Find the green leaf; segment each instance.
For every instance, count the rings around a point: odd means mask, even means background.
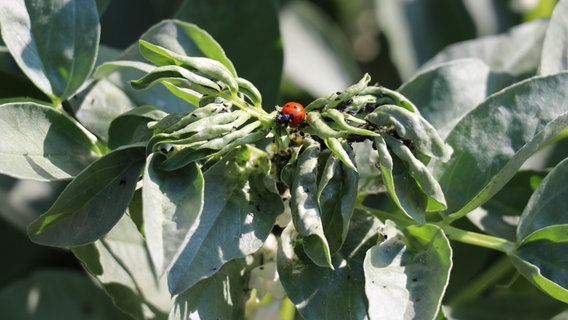
[[[546,227],[538,230],[525,237],[516,250],[510,254],[513,263],[519,272],[537,287],[551,296],[568,304],[568,261],[566,253],[568,250],[568,224],[562,224]]]
[[[313,260],[316,265],[333,268],[331,258],[330,248],[324,232],[324,228],[322,220],[322,214],[318,206],[318,201],[316,192],[318,188],[317,182],[320,151],[320,145],[312,140],[305,140],[305,148],[300,154],[297,160],[295,172],[292,184],[290,188],[291,197],[290,202],[291,213],[294,225],[299,235],[303,237],[304,250],[309,257]]]
[[[169,92],[172,88],[167,83],[168,88],[161,86],[155,86],[141,91],[132,89],[128,81],[140,78],[146,74],[148,65],[141,63],[146,61],[140,53],[138,41],[120,55],[120,61],[129,60],[132,68],[123,68],[115,70],[98,81],[86,92],[86,96],[74,104],[77,118],[91,130],[104,140],[108,137],[108,127],[111,121],[119,115],[137,106],[146,105],[151,105],[168,112],[185,112],[193,110],[198,104],[188,104],[187,99],[178,99],[179,90],[173,89],[174,95]],[[190,56],[208,57],[221,62],[230,70],[235,70],[220,46],[207,32],[192,24],[176,20],[165,20],[153,26],[141,36],[141,39],[183,55]],[[101,74],[116,67],[117,64],[104,66]]]
[[[346,239],[350,221],[357,197],[358,174],[333,154],[330,154],[321,172],[317,188],[317,199],[318,205],[321,215],[324,232],[332,254],[338,250]]]
[[[124,145],[147,141],[152,137],[152,130],[148,129],[148,124],[152,121],[159,121],[168,114],[152,106],[145,105],[133,109],[119,116],[112,121],[109,130],[109,135],[108,144],[110,148],[114,149]]]
[[[428,200],[427,196],[422,192],[413,177],[411,176],[403,162],[397,157],[391,155],[386,143],[382,136],[374,138],[374,145],[378,151],[379,159],[379,168],[382,175],[383,182],[390,196],[395,203],[407,216],[420,223],[424,223]]]
[[[14,0],[0,3],[0,27],[4,41],[18,65],[33,83],[57,104],[77,91],[93,70],[97,55],[100,32],[99,18],[94,0]]]
[[[445,162],[450,158],[452,151],[449,147],[438,134],[435,128],[429,123],[418,113],[412,112],[399,106],[393,105],[381,105],[372,112],[365,116],[365,120],[376,126],[380,127],[387,126],[385,127],[393,126],[397,133],[401,138],[409,140],[417,151],[431,158],[438,159]]]
[[[565,1],[558,1],[551,16],[544,38],[544,42],[542,46],[542,56],[541,56],[539,73],[545,75],[557,73],[568,69],[568,22],[565,20],[568,15],[568,3]]]
[[[176,297],[174,306],[169,315],[170,319],[245,319],[246,287],[245,279],[242,275],[242,271],[245,266],[245,261],[242,259],[236,259],[225,264],[220,270],[210,277],[199,282],[192,287]]]
[[[267,179],[270,168],[270,163],[265,153],[250,146],[244,146],[225,156],[214,165],[205,171],[203,175],[205,181],[203,210],[185,236],[185,247],[177,254],[176,259],[168,275],[168,284],[172,294],[178,294],[193,286],[199,281],[212,275],[226,262],[256,252],[262,245],[274,225],[277,215],[283,212],[284,208],[273,181]]]
[[[127,319],[126,315],[117,310],[103,291],[99,288],[82,272],[66,270],[51,270],[49,271],[38,271],[25,278],[14,282],[0,291],[0,318],[5,319],[113,319]]]
[[[0,129],[3,135],[0,145],[0,172],[17,178],[50,181],[70,178],[76,175],[88,165],[97,158],[95,143],[96,139],[76,122],[65,114],[53,108],[34,102],[8,102],[0,106]]]
[[[568,186],[565,179],[568,175],[568,159],[565,159],[554,168],[541,183],[530,199],[522,215],[517,231],[517,240],[521,241],[531,233],[545,227],[560,224],[568,224],[568,201],[565,200],[568,198]]]
[[[185,0],[181,6],[175,17],[181,20],[194,23],[207,31],[207,36],[201,36],[203,39],[199,46],[206,54],[202,55],[185,54],[189,56],[205,56],[222,62],[231,70],[239,70],[239,76],[245,78],[256,85],[263,96],[264,107],[268,110],[272,110],[274,105],[278,103],[283,61],[282,43],[276,5],[270,1],[240,0],[237,6],[227,1]],[[223,56],[229,56],[236,68],[230,67],[227,58],[222,59],[212,54],[213,50],[221,52]],[[144,39],[150,42],[178,52],[173,48],[149,39]],[[251,48],[261,48],[262,54],[251,54]],[[219,47],[217,48],[212,44],[205,45],[205,39]],[[221,44],[225,52],[222,51],[215,40]]]
[[[388,220],[383,233],[386,240],[368,250],[364,261],[365,279],[365,288],[369,303],[369,313],[372,319],[410,319],[418,317],[422,319],[435,319],[441,304],[442,298],[449,279],[449,275],[452,264],[452,251],[448,240],[441,229],[433,225],[409,226],[401,233]]]
[[[481,206],[468,213],[467,217],[473,224],[486,233],[513,241],[517,240],[516,234],[518,225],[521,219],[521,215],[538,184],[545,176],[546,172],[526,171],[519,171],[501,190],[485,203]]]
[[[277,262],[279,276],[289,298],[296,306],[301,315],[306,319],[363,319],[369,316],[367,312],[368,304],[364,291],[363,259],[367,250],[376,243],[376,234],[380,225],[378,220],[366,212],[355,210],[349,226],[349,230],[344,244],[340,250],[333,255],[334,269],[318,266],[301,250],[301,245],[294,241],[295,234],[291,225],[284,230],[278,247]]]
[[[439,63],[457,59],[470,57],[480,59],[489,66],[491,70],[495,72],[506,73],[516,76],[521,77],[535,74],[539,64],[544,36],[548,22],[544,20],[537,20],[511,28],[507,33],[474,39],[451,45],[447,47],[422,66],[422,68],[429,68],[434,65]]]
[[[463,118],[450,134],[446,140],[454,149],[454,153],[450,161],[446,163],[436,162],[434,166],[434,174],[443,189],[448,205],[447,212],[455,217],[462,216],[485,202],[504,186],[528,158],[564,129],[568,124],[568,106],[565,102],[568,98],[565,89],[568,85],[568,72],[551,76],[534,77],[507,88],[492,96]]]
[[[186,236],[198,222],[204,203],[204,185],[203,176],[198,165],[194,163],[176,171],[163,171],[158,168],[166,156],[155,152],[148,157],[143,181],[144,185],[142,191],[144,226],[146,240],[156,271],[160,274],[168,270],[178,257],[179,251],[185,247],[187,241]]]
[[[64,247],[83,245],[97,240],[109,231],[116,223],[124,213],[134,193],[144,161],[144,147],[136,146],[131,146],[113,151],[94,162],[69,183],[49,210],[29,225],[28,233],[32,241],[44,245]]]
[[[449,61],[423,70],[401,86],[398,91],[415,104],[424,118],[435,127],[440,135],[445,138],[458,122],[462,118],[491,94],[510,84],[513,80],[511,76],[492,72],[486,64],[477,59],[459,59],[453,61]]]
[[[371,141],[367,140],[360,143],[352,143],[355,159],[355,163],[357,164],[358,172],[358,194],[376,194],[384,190],[384,188],[380,174],[380,170],[376,170],[379,166],[379,154],[373,149]]]
[[[189,71],[197,75],[201,75],[205,80],[214,79],[226,85],[232,93],[238,92],[238,84],[236,78],[236,72],[228,68],[222,63],[216,60],[206,57],[201,57],[187,56],[179,54],[165,48],[140,39],[140,49],[142,56],[158,66],[180,66]],[[189,81],[195,81],[190,78]]]
[[[400,141],[385,134],[385,141],[397,158],[404,162],[408,174],[413,178],[420,189],[428,198],[427,211],[438,211],[446,209],[446,203],[444,195],[438,183],[434,178],[432,174],[425,164],[418,160],[409,148]]]
[[[172,299],[167,287],[166,278],[155,274],[149,253],[143,238],[132,221],[127,215],[123,215],[111,231],[102,238],[93,243],[84,246],[72,248],[73,253],[82,263],[87,271],[97,279],[116,306],[135,319],[167,319],[167,315],[172,306]]]

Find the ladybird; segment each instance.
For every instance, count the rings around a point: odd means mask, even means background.
[[[304,107],[300,103],[294,102],[287,102],[283,107],[279,115],[277,115],[276,120],[279,123],[283,125],[287,125],[287,124],[291,127],[296,127],[300,125],[305,119],[305,114]]]

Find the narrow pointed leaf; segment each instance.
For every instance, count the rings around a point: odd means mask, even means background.
[[[95,143],[96,139],[77,123],[65,114],[51,107],[33,102],[10,102],[0,106],[0,128],[3,137],[0,143],[0,172],[4,174],[19,178],[43,181],[50,181],[70,178],[76,175],[88,165],[97,158]]]
[[[290,204],[292,217],[297,232],[303,237],[304,247],[307,254],[317,265],[332,267],[330,248],[325,234],[320,209],[319,211],[317,196],[318,158],[320,154],[320,148],[318,144],[312,141],[308,143],[303,152],[299,155],[296,166],[293,182],[290,190],[291,194]]]
[[[0,27],[4,41],[18,65],[36,86],[54,101],[62,101],[72,95],[83,83],[88,77],[93,69],[97,55],[100,32],[99,18],[94,0],[13,0],[0,2]]]
[[[398,207],[409,217],[420,223],[424,223],[428,199],[417,185],[414,179],[409,173],[403,162],[395,156],[391,155],[386,143],[382,136],[374,138],[374,144],[378,152],[379,158],[379,167],[384,184],[390,196]]]
[[[134,146],[113,151],[94,162],[69,183],[49,210],[29,225],[28,233],[32,241],[44,245],[66,247],[83,245],[97,240],[109,231],[117,222],[124,213],[134,193],[144,162],[144,147]]]
[[[368,250],[364,263],[365,277],[365,289],[369,302],[369,313],[372,319],[435,319],[441,304],[442,298],[449,279],[449,275],[452,264],[452,251],[448,240],[441,229],[433,225],[410,226],[401,233],[395,229],[394,224],[388,224],[383,232],[386,237],[385,241]]]

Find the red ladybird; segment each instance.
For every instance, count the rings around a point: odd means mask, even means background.
[[[277,114],[276,121],[284,125],[288,124],[291,127],[296,127],[300,125],[305,119],[305,112],[303,107],[300,103],[294,102],[287,102],[283,107],[280,114]]]

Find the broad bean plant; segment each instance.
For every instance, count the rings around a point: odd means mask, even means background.
[[[115,59],[96,65],[100,27],[93,1],[46,1],[42,3],[67,4],[64,19],[36,0],[31,7],[18,0],[0,4],[0,24],[5,47],[24,74],[45,96],[44,101],[25,98],[1,101],[0,110],[0,173],[16,178],[48,182],[68,181],[50,208],[27,226],[28,237],[37,244],[69,249],[121,310],[135,318],[206,319],[234,319],[250,317],[267,302],[288,304],[305,319],[435,319],[451,313],[453,304],[443,301],[452,270],[454,245],[460,242],[505,254],[495,274],[513,268],[531,284],[556,300],[568,303],[566,253],[568,248],[567,161],[563,160],[533,182],[525,208],[512,225],[499,218],[499,209],[481,209],[508,189],[511,181],[530,179],[520,166],[540,149],[565,137],[568,118],[566,61],[544,50],[539,74],[520,81],[498,77],[479,60],[464,59],[436,64],[418,73],[396,91],[377,84],[365,73],[358,83],[310,102],[300,111],[303,119],[290,126],[280,107],[266,104],[254,83],[241,77],[220,44],[203,28],[180,20],[164,20],[147,31],[135,45]],[[123,110],[104,109],[104,102],[113,99],[125,102]],[[561,18],[552,19],[548,32],[566,31]],[[466,216],[478,226],[477,232],[461,226]],[[459,75],[468,74],[481,81],[460,83]],[[37,36],[41,28],[53,30],[48,37]],[[566,16],[565,1],[559,4],[558,15]],[[135,97],[141,102],[130,106],[126,97]],[[73,36],[69,32],[69,22],[75,22]],[[467,89],[479,96],[463,94]]]

